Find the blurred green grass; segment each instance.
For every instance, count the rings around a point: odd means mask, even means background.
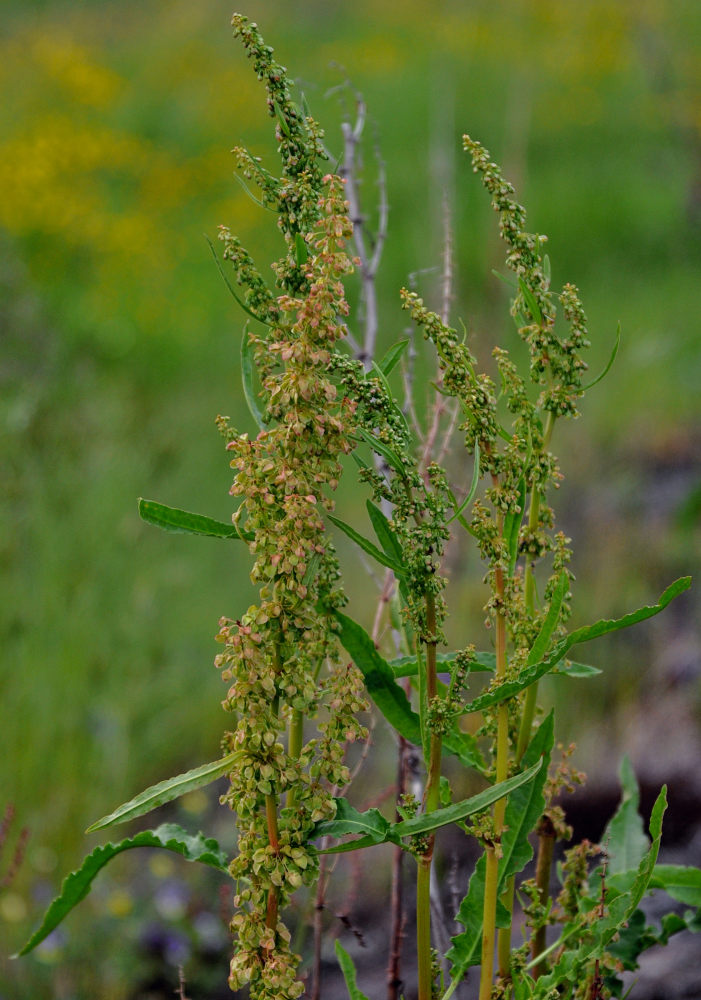
[[[76,864],[83,852],[83,827],[145,784],[215,756],[226,719],[218,707],[223,692],[212,662],[217,618],[249,603],[244,559],[234,545],[161,535],[138,522],[135,500],[141,494],[228,520],[229,469],[212,421],[219,411],[247,426],[236,364],[242,319],[217,275],[203,235],[230,224],[263,264],[279,253],[274,227],[234,182],[229,147],[240,142],[271,159],[275,156],[263,94],[229,29],[229,8],[218,2],[66,3],[7,3],[0,57],[0,269],[2,345],[0,456],[3,468],[0,627],[3,655],[0,802],[13,801],[32,838],[17,890],[27,891],[49,851],[57,860],[54,878]],[[699,109],[701,8],[694,2],[525,0],[384,4],[261,0],[249,12],[301,83],[334,151],[340,151],[338,96],[327,93],[348,76],[365,97],[387,168],[391,229],[380,278],[382,347],[396,339],[404,327],[397,290],[416,271],[422,295],[437,302],[444,189],[448,194],[455,227],[456,277],[454,314],[467,322],[475,351],[485,359],[496,339],[515,340],[502,287],[490,274],[502,261],[492,212],[459,147],[464,130],[481,139],[516,182],[533,228],[549,234],[554,283],[577,282],[590,318],[593,372],[605,364],[619,319],[624,333],[620,356],[607,381],[586,399],[583,421],[558,433],[555,449],[563,456],[565,525],[579,547],[576,620],[654,599],[672,574],[691,571],[699,555],[699,529],[675,530],[675,513],[699,481],[701,341],[698,319],[701,204],[701,113]],[[480,620],[479,572],[459,557],[452,564],[453,586],[471,622]],[[12,948],[29,928],[31,913],[0,922]],[[375,196],[372,146],[368,142],[364,194],[370,206]],[[654,501],[663,477],[676,477],[672,500]],[[341,499],[350,519],[362,513],[346,489]],[[637,507],[625,499],[642,490]],[[615,696],[615,673],[605,696]]]

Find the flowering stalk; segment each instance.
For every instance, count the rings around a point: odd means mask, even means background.
[[[348,779],[341,746],[364,734],[354,715],[364,706],[359,673],[351,666],[340,666],[324,678],[321,665],[336,659],[332,610],[342,602],[337,563],[319,511],[333,509],[327,491],[335,489],[340,473],[339,457],[351,449],[345,426],[353,410],[326,375],[334,343],[345,334],[341,318],[347,313],[342,280],[352,267],[344,246],[352,232],[341,180],[318,169],[323,150],[319,127],[292,104],[284,71],[253,25],[237,14],[233,23],[268,90],[269,110],[278,119],[277,134],[283,167],[282,179],[273,179],[244,149],[235,152],[244,173],[260,185],[265,203],[276,209],[288,251],[275,267],[281,295],[268,294],[249,256],[227,230],[222,230],[226,258],[234,264],[250,310],[264,325],[264,332],[249,335],[262,384],[262,427],[254,439],[225,427],[235,476],[231,494],[241,500],[234,522],[245,530],[254,564],[250,579],[259,586],[259,600],[239,620],[223,620],[219,636],[225,651],[216,659],[230,685],[224,707],[238,714],[237,728],[227,737],[227,747],[243,749],[242,765],[233,775],[225,799],[238,816],[239,852],[230,869],[239,884],[232,927],[238,940],[229,978],[233,990],[250,983],[251,997],[280,1000],[300,996],[304,986],[294,975],[299,960],[289,949],[290,934],[279,916],[293,890],[316,879],[319,861],[306,842],[312,824],[335,814],[332,786],[342,787]],[[325,702],[332,717],[318,726],[322,737],[303,744],[304,717],[315,718]]]

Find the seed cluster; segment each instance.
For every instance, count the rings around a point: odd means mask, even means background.
[[[269,109],[276,118],[283,177],[277,180],[246,152],[235,151],[243,173],[258,182],[265,203],[276,209],[288,253],[275,266],[278,295],[269,291],[248,253],[225,228],[221,232],[226,258],[233,264],[247,307],[263,322],[264,332],[250,333],[262,385],[263,427],[254,439],[231,428],[220,418],[235,475],[230,493],[240,501],[234,519],[254,559],[250,577],[259,589],[258,600],[239,619],[221,618],[217,639],[224,645],[215,662],[228,686],[224,707],[238,718],[224,745],[242,752],[224,799],[237,815],[238,853],[230,868],[237,885],[232,926],[236,942],[229,983],[234,991],[248,984],[254,1000],[287,1000],[304,992],[296,974],[299,958],[290,950],[290,935],[279,914],[296,888],[313,883],[318,873],[317,854],[306,842],[314,823],[334,817],[333,789],[349,781],[343,746],[366,735],[357,717],[366,707],[361,674],[353,665],[337,662],[333,609],[344,603],[336,557],[324,526],[322,511],[334,509],[329,493],[336,487],[341,470],[339,458],[353,447],[346,430],[355,406],[340,395],[327,374],[333,344],[346,333],[341,319],[347,312],[342,279],[353,269],[345,248],[351,229],[342,180],[318,169],[322,151],[319,127],[291,103],[285,70],[276,63],[253,24],[237,14],[233,23],[267,88]],[[304,719],[317,719],[317,737],[303,741]]]

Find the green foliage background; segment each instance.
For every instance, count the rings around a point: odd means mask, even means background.
[[[247,604],[241,551],[227,543],[161,535],[138,521],[135,500],[139,494],[229,520],[229,469],[213,420],[219,411],[246,425],[237,364],[242,319],[215,270],[204,237],[226,222],[263,262],[279,252],[274,225],[233,180],[230,147],[239,141],[272,160],[274,153],[262,93],[229,28],[230,9],[218,0],[62,2],[7,2],[0,48],[0,325],[1,596],[2,674],[0,805],[11,800],[31,833],[30,850],[13,892],[20,897],[44,865],[54,883],[83,854],[83,827],[148,783],[217,756],[223,691],[212,663],[217,618]],[[507,0],[486,2],[262,0],[247,9],[300,81],[334,151],[340,152],[341,101],[332,89],[348,76],[365,97],[387,168],[391,230],[381,276],[381,348],[393,343],[404,327],[397,292],[410,273],[440,265],[444,189],[454,218],[456,265],[454,316],[463,316],[483,357],[500,336],[515,346],[503,288],[490,273],[501,261],[494,218],[458,142],[464,130],[483,140],[516,184],[534,229],[549,234],[554,283],[577,282],[590,318],[592,372],[605,364],[620,319],[624,340],[613,372],[584,402],[585,420],[556,435],[566,475],[564,524],[577,548],[576,623],[643,603],[699,559],[701,338],[698,318],[701,206],[701,7],[692,0]],[[611,670],[575,709],[580,721],[594,726],[603,700],[616,721],[614,695],[637,696],[652,652],[674,639],[675,616],[639,636],[631,652],[610,641]],[[480,621],[479,568],[465,567],[458,552],[451,567],[457,596],[471,620]],[[0,939],[16,947],[32,921],[15,903],[0,913]],[[416,279],[427,300],[438,303],[437,270]],[[371,143],[363,195],[371,207],[376,194]]]

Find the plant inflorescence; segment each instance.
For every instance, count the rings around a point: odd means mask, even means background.
[[[671,585],[654,605],[568,632],[572,604],[569,539],[557,529],[550,499],[562,476],[550,444],[558,421],[577,416],[582,395],[600,379],[586,380],[587,321],[575,285],[553,291],[544,237],[530,232],[513,188],[481,144],[465,135],[464,146],[498,216],[512,291],[512,315],[529,357],[523,374],[505,347],[494,347],[492,368],[485,372],[446,312],[431,311],[414,290],[401,290],[401,305],[436,355],[434,424],[428,433],[416,419],[407,361],[408,338],[395,342],[383,356],[349,348],[346,283],[359,265],[367,315],[377,257],[369,268],[364,243],[350,221],[349,194],[356,200],[352,161],[333,171],[319,126],[253,23],[235,14],[233,27],[263,84],[281,158],[277,175],[244,148],[234,150],[239,171],[277,218],[284,246],[271,288],[235,235],[220,229],[228,286],[247,317],[240,350],[243,385],[254,425],[241,432],[217,417],[232,464],[233,524],[140,500],[141,517],[164,528],[239,540],[248,552],[258,599],[248,609],[220,619],[216,663],[227,686],[224,706],[232,719],[220,759],[148,789],[91,827],[100,830],[137,816],[226,774],[230,783],[222,800],[235,814],[239,850],[231,861],[214,842],[170,824],[95,850],[71,876],[23,953],[40,942],[87,891],[94,876],[112,856],[134,845],[160,846],[217,868],[235,880],[230,988],[249,986],[253,1000],[293,1000],[306,990],[284,914],[296,890],[317,884],[325,856],[387,844],[415,861],[418,1000],[450,999],[473,966],[480,967],[479,998],[602,998],[621,994],[621,971],[636,968],[640,952],[683,929],[698,929],[697,915],[672,909],[659,926],[649,926],[639,904],[654,887],[692,908],[701,904],[701,871],[657,864],[666,792],[655,802],[647,838],[637,811],[637,785],[629,763],[622,768],[623,799],[599,846],[584,842],[568,848],[558,871],[560,890],[551,892],[555,845],[572,837],[558,795],[583,779],[567,763],[571,748],[553,761],[554,719],[538,710],[538,680],[552,672],[581,679],[599,671],[568,659],[572,647],[655,615],[690,584],[686,577]],[[419,794],[398,782],[396,814],[390,820],[376,807],[360,813],[340,794],[351,778],[345,750],[367,736],[365,714],[371,701],[406,747],[415,746],[425,768]],[[463,648],[448,652],[444,626],[450,605],[443,561],[453,532],[467,533],[485,567],[487,641],[466,634]],[[453,917],[461,928],[437,954],[432,891],[436,829],[453,823],[478,842],[481,854]],[[383,641],[348,614],[329,524],[344,533],[386,572],[378,615],[388,618]],[[336,516],[333,497],[348,455],[355,459],[374,540]],[[479,777],[484,791],[455,802],[443,768],[448,755]],[[468,493],[459,499],[442,459],[452,433],[473,479]],[[336,951],[353,1000],[361,998],[349,954],[338,941]],[[513,947],[517,905],[525,920],[526,942]],[[399,957],[394,937],[390,995],[396,995]],[[393,388],[400,365],[404,367],[403,397]],[[534,874],[523,875],[533,856],[537,842]]]

